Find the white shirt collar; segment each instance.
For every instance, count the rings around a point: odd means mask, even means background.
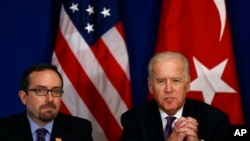
[[[32,120],[28,114],[27,115],[30,125],[32,134],[34,134],[38,128],[42,128],[38,126],[40,125],[38,125]],[[43,127],[49,132],[47,133],[50,133],[51,135],[52,129],[52,125],[53,127],[54,120],[51,121]]]
[[[164,129],[167,123],[167,122],[165,118],[170,115],[168,115],[168,114],[163,111],[163,110],[159,108],[160,115],[162,120],[163,125],[163,129]],[[183,108],[182,106],[176,113],[177,114],[171,115],[177,118],[176,119],[176,120],[180,118],[182,116]]]

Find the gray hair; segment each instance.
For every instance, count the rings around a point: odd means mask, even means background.
[[[148,67],[148,75],[150,78],[152,74],[152,70],[153,64],[157,61],[166,60],[175,59],[173,58],[177,59],[181,59],[183,61],[184,65],[185,78],[187,82],[190,78],[188,77],[190,76],[189,73],[190,73],[189,68],[189,63],[186,57],[180,53],[176,52],[168,51],[164,51],[166,52],[161,52],[153,56],[149,62]]]

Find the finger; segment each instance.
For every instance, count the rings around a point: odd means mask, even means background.
[[[181,117],[178,119],[177,120],[175,123],[175,126],[181,126],[185,123],[183,122],[187,119],[185,117]]]
[[[186,117],[188,118],[182,117],[176,122],[176,126],[180,127],[189,125],[191,127],[197,127],[199,125],[196,119],[195,119],[191,117]]]
[[[176,131],[175,129],[175,131],[180,134],[181,133],[186,135],[184,136],[197,136],[197,132],[194,130],[190,128],[186,127],[182,127],[180,128]]]
[[[194,131],[197,132],[198,130],[198,124],[190,122],[189,122],[185,125],[188,129],[189,128]]]
[[[178,129],[185,128],[189,128],[194,131],[197,132],[198,130],[198,123],[194,118],[188,117],[190,118],[182,118],[178,120],[174,126],[174,129],[175,127],[178,132],[180,130]]]
[[[186,120],[187,121],[195,125],[198,125],[198,123],[196,119],[191,117],[187,117]]]
[[[189,130],[188,128],[185,132],[187,137],[188,136],[198,136],[196,131],[193,130],[189,128]]]
[[[188,125],[188,122],[186,118],[185,117],[181,117],[181,119],[180,117],[176,123],[175,123],[177,127],[181,127],[186,125],[187,123]]]

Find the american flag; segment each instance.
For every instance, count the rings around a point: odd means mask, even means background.
[[[129,66],[129,61],[124,36],[122,24],[119,18],[116,1],[104,0],[64,0],[61,9],[59,30],[58,30],[56,43],[52,59],[52,64],[56,64],[63,75],[65,93],[63,97],[62,111],[70,114],[88,119],[92,122],[93,132],[92,134],[95,141],[115,141],[119,140],[122,131],[122,127],[120,123],[120,117],[122,113],[132,107]]]

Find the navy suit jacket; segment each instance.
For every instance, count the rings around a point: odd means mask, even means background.
[[[61,113],[60,112],[56,118],[55,117],[54,123],[52,128],[51,141],[55,141],[56,138],[60,138],[64,141],[92,141],[92,127],[91,122],[85,119],[80,118],[71,116]],[[33,141],[31,133],[31,129],[29,123],[26,113],[27,112],[23,112],[23,113],[10,116],[5,118],[1,118],[0,121],[0,141]]]
[[[159,109],[155,100],[150,100],[147,104],[130,110],[122,114],[121,119],[121,123],[123,127],[122,138],[121,136],[121,141],[164,141],[163,127],[160,115]],[[199,138],[205,141],[229,141],[230,131],[230,124],[228,116],[223,112],[207,104],[200,101],[195,100],[187,99],[184,106],[182,116],[186,117],[190,116],[196,119],[199,123],[198,130],[198,134]]]

